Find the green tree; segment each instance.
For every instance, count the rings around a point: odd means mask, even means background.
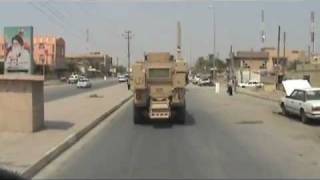
[[[127,68],[125,66],[121,65],[120,64],[117,68],[117,73],[123,74],[123,73],[127,72]]]
[[[194,69],[195,72],[198,73],[209,73],[211,68],[213,67],[213,62],[214,64],[213,57],[214,56],[209,56],[208,60],[203,57],[199,57],[196,62]],[[216,58],[215,59],[215,65],[218,71],[219,72],[223,72],[226,68],[226,63],[220,59]]]

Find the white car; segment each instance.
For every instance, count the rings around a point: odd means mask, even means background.
[[[118,78],[118,82],[127,82],[128,80],[128,76],[126,75],[119,75]]]
[[[200,77],[199,76],[195,76],[192,81],[193,84],[198,84],[200,80]]]
[[[214,85],[210,78],[203,78],[199,80],[198,85],[201,86],[213,86]]]
[[[264,84],[258,81],[252,80],[249,81],[244,83],[238,83],[238,86],[242,88],[253,87],[259,87],[260,88],[264,86]]]
[[[91,81],[90,83],[89,79],[85,78],[82,78],[78,80],[77,84],[77,88],[91,88],[92,86]]]
[[[282,83],[286,92],[286,96],[281,99],[280,107],[281,107],[283,114],[287,115],[288,114],[294,114],[300,116],[302,122],[307,124],[310,120],[315,119],[320,119],[320,88],[312,88],[308,81],[304,80],[287,80]]]

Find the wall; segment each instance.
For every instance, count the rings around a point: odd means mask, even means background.
[[[260,73],[247,70],[242,70],[242,74],[240,70],[238,70],[235,72],[236,76],[236,77],[239,83],[240,82],[246,82],[250,80],[255,80],[260,81]],[[242,78],[242,81],[241,80]]]
[[[291,79],[303,79],[304,75],[309,75],[310,77],[310,84],[311,82],[312,86],[315,86],[320,87],[320,71],[312,71],[308,72],[297,71],[293,72],[289,72],[286,74],[286,78]]]

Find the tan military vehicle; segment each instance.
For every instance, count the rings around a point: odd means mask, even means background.
[[[149,120],[158,121],[165,120],[184,124],[186,115],[186,101],[185,96],[186,92],[185,87],[187,83],[187,74],[188,70],[187,65],[183,59],[175,59],[174,56],[169,53],[147,53],[145,57],[144,61],[138,62],[132,65],[132,73],[131,88],[134,93],[134,123],[142,123]]]

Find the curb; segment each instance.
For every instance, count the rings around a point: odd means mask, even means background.
[[[112,108],[108,111],[104,113],[96,119],[94,121],[78,131],[70,135],[59,144],[47,152],[46,152],[44,156],[42,157],[36,162],[24,171],[21,175],[26,178],[30,179],[35,175],[43,168],[56,158],[73,145],[94,128],[100,123],[114,112],[119,109],[122,105],[129,101],[133,96],[134,95],[130,95],[130,96],[123,100],[118,104]]]
[[[279,103],[280,101],[280,99],[278,100],[271,98],[261,96],[253,94],[246,92],[237,91],[238,94],[241,94],[257,98],[273,102]]]

